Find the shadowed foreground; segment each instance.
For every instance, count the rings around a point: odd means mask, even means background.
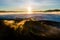
[[[45,40],[45,39],[50,39],[53,38],[53,39],[60,38],[60,22],[48,21],[48,20],[46,21],[46,20],[41,20],[41,21],[27,21],[22,25],[19,22],[21,22],[21,20],[19,21],[19,20],[12,20],[15,21],[15,23],[12,23],[12,21],[9,20],[7,20],[11,22],[8,24],[7,23],[4,23],[4,20],[0,20],[0,40]],[[18,23],[19,25],[17,25]],[[23,20],[23,21],[25,21]],[[15,26],[13,27],[13,26]],[[11,26],[12,26],[12,27]],[[15,27],[15,28],[14,28]]]

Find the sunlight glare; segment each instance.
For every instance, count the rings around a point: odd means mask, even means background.
[[[31,7],[27,7],[28,12],[27,10],[28,14],[32,14],[32,8]]]

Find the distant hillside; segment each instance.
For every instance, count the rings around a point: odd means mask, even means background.
[[[11,12],[25,12],[23,11],[0,11],[0,13],[4,13]]]
[[[23,25],[26,27],[30,30],[30,32],[34,33],[35,35],[48,37],[58,37],[59,34],[60,36],[59,32],[60,34],[60,22],[57,22],[45,20],[46,21],[42,20],[40,21],[28,21]]]
[[[53,9],[51,10],[46,10],[43,12],[60,12],[60,9]]]
[[[60,12],[60,9],[51,9],[53,10],[47,9],[49,10],[41,11],[42,10],[36,11],[32,11],[35,12]],[[25,11],[0,11],[0,13],[11,12],[27,12]]]

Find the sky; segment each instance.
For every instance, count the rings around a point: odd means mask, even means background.
[[[0,0],[0,10],[25,10],[29,7],[33,8],[31,9],[34,10],[41,10],[54,9],[60,9],[60,0]]]

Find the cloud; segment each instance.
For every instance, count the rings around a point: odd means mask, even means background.
[[[7,6],[8,4],[10,8],[20,9],[18,8],[22,9],[21,8],[23,9],[29,7],[27,6],[31,6],[33,8],[41,8],[45,6],[49,6],[56,5],[52,3],[54,2],[51,0],[4,0],[4,2]]]
[[[29,6],[36,7],[40,7],[45,5],[49,5],[48,0],[45,0],[40,3],[39,2],[35,2],[35,0],[5,0],[5,3],[11,6],[12,7],[23,8]]]
[[[37,8],[45,6],[43,7],[47,6],[51,6],[55,4],[51,3],[51,0],[45,0],[41,2],[34,2],[33,8],[34,6],[36,8],[37,6]]]
[[[8,5],[13,8],[20,8],[24,5],[23,4],[22,2],[24,1],[16,0],[6,0],[4,1],[6,5]]]

